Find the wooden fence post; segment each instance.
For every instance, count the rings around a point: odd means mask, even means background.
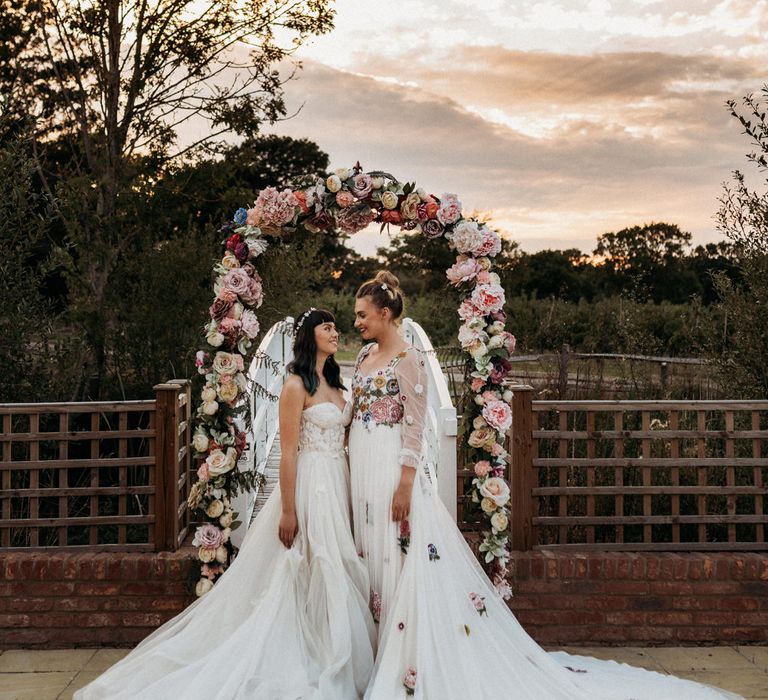
[[[533,388],[529,386],[512,387],[513,396],[512,405],[513,420],[510,435],[510,462],[511,516],[510,527],[511,535],[510,548],[516,551],[529,551],[532,547],[533,532],[532,528],[533,504],[532,490],[534,483],[532,441],[533,422],[532,403]]]
[[[156,394],[155,497],[155,551],[173,551],[177,550],[179,496],[178,487],[178,463],[179,447],[178,424],[178,395],[181,387],[175,383],[164,383],[153,386]]]

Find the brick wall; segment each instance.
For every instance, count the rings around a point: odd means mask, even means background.
[[[190,594],[188,582],[192,576],[194,549],[186,548],[174,553],[40,553],[0,552],[0,649],[19,648],[54,648],[88,646],[130,647],[135,645],[158,626],[178,613],[195,598]]]
[[[738,553],[699,554],[647,553],[560,553],[542,552],[513,552],[510,568],[514,596],[509,605],[528,632],[541,644],[687,645],[701,643],[768,643],[768,554]]]
[[[703,643],[768,643],[768,554],[688,554],[515,552],[510,563],[512,585],[515,595],[510,605],[527,631],[541,644],[681,645]],[[0,553],[0,648],[55,648],[85,646],[132,646],[195,599],[186,582],[194,579],[194,550],[187,548],[175,553],[142,554],[136,553]]]

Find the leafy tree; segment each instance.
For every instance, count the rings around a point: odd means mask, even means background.
[[[717,287],[721,300],[720,305],[726,319],[723,343],[719,343],[717,338],[712,339],[711,347],[717,351],[716,358],[725,384],[734,392],[747,397],[762,398],[768,395],[768,323],[765,318],[768,305],[768,178],[764,182],[766,189],[762,192],[750,189],[742,172],[735,171],[732,185],[725,184],[717,216],[718,228],[733,242],[741,281],[736,283],[721,273],[717,278]],[[733,116],[738,119],[756,151],[746,157],[763,175],[768,169],[768,122],[765,117],[768,106],[768,84],[757,96],[751,95],[744,96],[741,109],[735,101],[729,101],[728,106]]]
[[[66,281],[72,320],[84,329],[91,355],[86,374],[91,381],[82,393],[97,398],[106,368],[107,297],[110,278],[142,231],[137,223],[160,175],[173,162],[219,152],[233,135],[254,138],[264,122],[274,122],[286,114],[281,86],[292,76],[277,70],[309,36],[330,31],[333,17],[329,0],[238,0],[197,5],[187,0],[92,0],[83,4],[72,0],[16,0],[3,6],[2,32],[23,31],[23,41],[8,52],[8,63],[0,77],[0,92],[12,95],[17,113],[36,114],[34,142],[38,176],[55,205],[65,233],[56,257]],[[63,173],[46,154],[48,144],[63,144],[70,153]],[[177,136],[179,126],[196,123],[201,125],[191,143],[180,143]]]

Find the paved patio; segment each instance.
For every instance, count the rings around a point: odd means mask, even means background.
[[[768,700],[768,647],[738,646],[734,647],[618,648],[565,648],[567,652],[627,663],[663,673],[668,673],[721,687],[740,694],[746,698]],[[69,700],[76,690],[89,682],[129,652],[121,649],[74,649],[45,651],[13,650],[0,652],[0,700]]]

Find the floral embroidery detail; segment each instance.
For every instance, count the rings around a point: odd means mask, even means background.
[[[417,384],[414,386],[414,390],[417,395],[422,395],[424,390],[422,385],[421,384]]]
[[[398,625],[398,629],[401,631],[403,631],[405,627],[405,626],[403,622],[399,622]]]
[[[411,666],[412,667],[408,667],[403,679],[403,684],[405,691],[407,695],[414,695],[416,684],[417,672],[415,668]]]
[[[408,353],[402,350],[386,367],[366,376],[360,375],[360,366],[370,350],[371,346],[367,346],[360,355],[353,380],[352,394],[354,401],[354,409],[353,420],[361,420],[367,428],[377,425],[395,426],[402,422],[404,414],[403,403],[407,400],[405,396],[401,394],[399,384],[394,373],[394,368],[398,361]]]
[[[469,593],[469,597],[475,608],[478,612],[480,616],[487,614],[487,610],[485,604],[485,598],[474,592]]]
[[[381,598],[379,594],[375,591],[371,591],[369,604],[373,619],[375,623],[379,623],[381,614]]]
[[[428,546],[429,561],[435,561],[440,559],[437,548],[431,542]]]
[[[400,521],[398,543],[403,554],[407,554],[410,541],[410,528],[408,519],[406,518]]]
[[[412,425],[414,421],[413,417],[409,415],[405,417],[405,421],[408,425]]]

